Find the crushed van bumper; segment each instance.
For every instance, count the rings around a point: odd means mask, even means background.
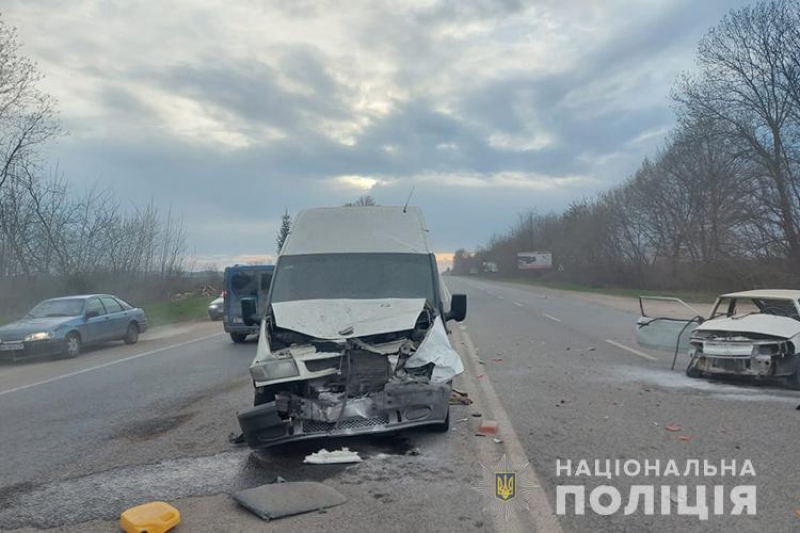
[[[297,417],[282,418],[275,401],[240,410],[237,416],[245,440],[250,447],[255,449],[264,448],[288,442],[318,438],[381,434],[428,425],[443,424],[448,420],[450,384],[414,383],[395,386],[387,385],[386,389],[369,397],[369,408],[360,416],[345,417],[334,421]]]

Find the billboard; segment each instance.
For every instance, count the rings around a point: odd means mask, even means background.
[[[520,270],[535,270],[548,269],[552,267],[552,254],[548,251],[534,251],[530,252],[521,252],[517,254],[518,268]]]

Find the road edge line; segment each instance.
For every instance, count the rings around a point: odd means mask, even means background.
[[[531,492],[529,509],[521,507],[513,513],[518,519],[513,522],[503,520],[498,512],[493,517],[497,531],[530,531],[530,521],[535,527],[535,531],[542,533],[563,533],[562,527],[547,498],[541,478],[536,472],[511,424],[510,419],[486,372],[479,368],[479,357],[465,326],[453,331],[464,347],[466,363],[468,370],[464,377],[471,380],[475,389],[479,390],[484,400],[482,410],[483,417],[487,418],[486,406],[499,427],[499,435],[504,441],[496,446],[491,439],[482,438],[477,447],[482,456],[491,460],[491,464],[495,464],[499,458],[496,449],[503,450],[511,462],[520,469],[526,466],[531,482],[538,487]],[[478,370],[484,377],[478,379]]]

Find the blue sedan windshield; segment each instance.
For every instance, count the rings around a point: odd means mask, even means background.
[[[26,315],[33,318],[56,317],[77,316],[83,314],[84,299],[64,299],[62,300],[47,300],[37,305]]]

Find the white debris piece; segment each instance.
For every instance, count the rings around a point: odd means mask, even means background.
[[[305,457],[304,463],[311,464],[335,464],[358,463],[362,461],[357,452],[351,451],[346,447],[344,447],[340,450],[329,451],[324,448]]]

